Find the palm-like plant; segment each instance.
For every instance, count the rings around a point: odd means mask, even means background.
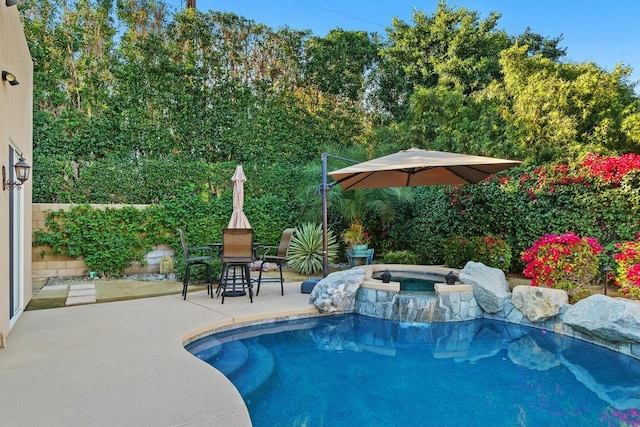
[[[314,223],[305,223],[296,228],[290,244],[288,256],[288,266],[295,271],[306,275],[310,275],[322,271],[323,267],[323,238],[322,225]],[[328,257],[330,263],[336,258],[338,245],[336,238],[333,232],[329,229],[328,234]]]

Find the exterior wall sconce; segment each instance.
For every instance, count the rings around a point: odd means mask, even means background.
[[[3,190],[11,190],[15,188],[20,190],[24,182],[28,180],[31,167],[25,160],[23,156],[20,156],[19,160],[14,166],[15,170],[15,174],[19,182],[11,182],[7,180],[6,175],[6,170],[4,164],[2,167],[2,174]]]
[[[19,84],[19,83],[16,78],[15,75],[7,71],[3,70],[1,74],[2,78],[2,80],[7,82],[11,85],[14,86]]]

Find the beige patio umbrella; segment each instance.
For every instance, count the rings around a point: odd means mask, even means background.
[[[431,185],[453,185],[479,182],[491,175],[517,165],[522,162],[510,160],[437,151],[429,151],[416,148],[412,148],[389,155],[367,161],[328,173],[344,190]]]
[[[392,154],[360,163],[328,173],[336,182],[332,184],[327,184],[327,170],[326,165],[328,154],[323,152],[323,182],[320,188],[323,199],[323,278],[328,274],[327,246],[327,231],[328,227],[327,210],[327,192],[334,184],[338,184],[344,190],[432,185],[449,185],[473,183],[479,182],[493,174],[520,164],[522,162],[495,158],[436,151],[429,151],[416,148],[412,148]]]
[[[242,165],[238,165],[232,178],[233,184],[233,210],[228,228],[251,228],[249,221],[243,211],[244,187],[244,182],[246,181],[246,177],[243,171]]]

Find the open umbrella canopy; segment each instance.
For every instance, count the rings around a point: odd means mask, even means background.
[[[243,211],[244,187],[244,183],[246,179],[242,166],[238,165],[232,178],[233,184],[233,210],[228,228],[251,228],[250,224]]]
[[[367,161],[328,173],[344,190],[431,185],[450,185],[480,182],[487,177],[498,172],[520,164],[522,162],[495,158],[436,151],[430,151],[413,148]]]

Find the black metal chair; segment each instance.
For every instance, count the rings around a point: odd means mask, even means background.
[[[176,230],[179,235],[184,257],[185,267],[185,274],[183,280],[183,284],[182,297],[186,300],[188,285],[189,285],[190,277],[191,267],[196,266],[205,266],[207,277],[207,291],[213,299],[213,286],[210,261],[214,259],[212,252],[212,248],[208,246],[190,247],[186,244],[186,240],[182,229],[177,228]]]
[[[295,229],[293,228],[287,228],[282,232],[280,243],[276,246],[263,246],[261,249],[262,253],[256,296],[259,296],[260,286],[262,281],[279,281],[281,286],[281,295],[284,295],[284,286],[283,288],[284,281],[282,267],[287,261],[289,248]],[[264,263],[273,263],[278,265],[280,275],[279,280],[276,278],[262,278]]]
[[[222,295],[222,303],[224,303],[225,296],[238,296],[245,295],[247,288],[251,303],[253,302],[253,286],[251,280],[251,265],[255,259],[253,245],[253,229],[225,228],[222,234],[222,244],[220,252],[222,265],[222,271],[217,292],[218,295]],[[240,291],[236,288],[241,285]],[[227,288],[231,285],[231,289]]]

